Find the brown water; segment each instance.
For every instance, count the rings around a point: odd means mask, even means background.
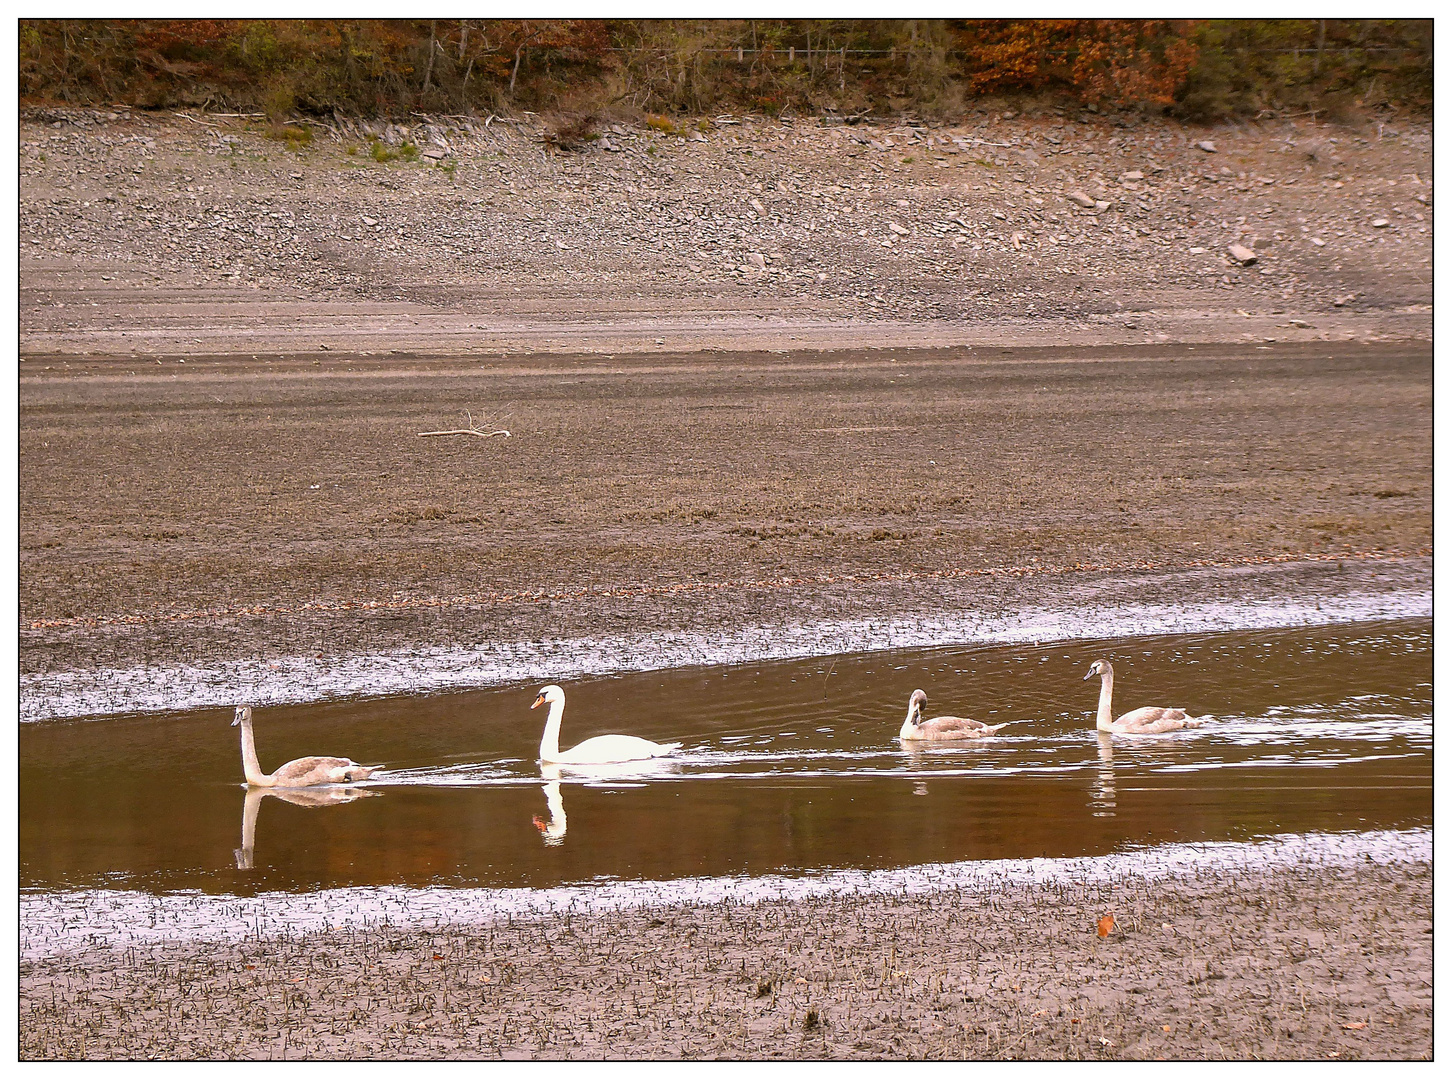
[[[369,885],[539,887],[598,881],[888,868],[935,862],[1102,854],[1164,843],[1429,826],[1432,812],[1432,623],[1428,618],[1305,629],[1147,637],[1095,642],[906,650],[812,660],[673,670],[570,682],[562,745],[612,730],[686,744],[674,757],[634,771],[543,776],[536,760],[544,710],[529,711],[537,685],[415,698],[393,698],[256,710],[257,739],[264,769],[310,753],[342,754],[389,768],[363,789],[336,789],[336,804],[298,805],[273,795],[246,797],[230,710],[20,726],[19,885],[29,890],[112,889],[245,894]],[[1217,717],[1201,729],[1157,737],[1099,737],[1091,727],[1099,682],[1081,680],[1091,660],[1104,655],[1116,664],[1116,713],[1144,704],[1178,705]],[[895,739],[912,689],[929,692],[929,710],[1018,723],[984,744],[905,751]],[[250,810],[255,812],[250,852],[242,840]]]

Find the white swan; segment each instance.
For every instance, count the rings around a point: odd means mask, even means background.
[[[928,698],[923,690],[917,689],[911,695],[906,718],[900,731],[899,738],[904,741],[944,741],[980,738],[995,735],[1003,728],[1018,721],[1009,721],[996,725],[989,725],[975,719],[951,716],[941,716],[926,720],[922,719],[922,707]]]
[[[252,723],[251,707],[237,707],[232,725],[241,727],[241,748],[245,778],[250,786],[273,788],[297,788],[328,784],[343,784],[365,779],[384,767],[380,765],[361,765],[347,758],[329,757],[305,757],[288,762],[270,774],[263,774],[256,754]]]
[[[1097,731],[1118,734],[1154,734],[1200,726],[1205,718],[1192,718],[1184,709],[1172,708],[1145,707],[1127,713],[1114,720],[1111,707],[1114,674],[1111,663],[1102,659],[1094,662],[1084,677],[1085,681],[1097,675],[1102,678],[1096,722]]]
[[[549,704],[549,712],[540,746],[540,762],[545,763],[576,764],[601,764],[645,759],[663,756],[681,747],[681,742],[660,744],[639,737],[615,734],[592,737],[566,751],[559,749],[559,735],[565,701],[564,691],[557,685],[552,684],[541,688],[530,709],[545,703]]]

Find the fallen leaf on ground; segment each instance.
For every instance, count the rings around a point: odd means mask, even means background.
[[[1113,914],[1107,914],[1099,919],[1097,926],[1098,937],[1105,938],[1115,929],[1115,920]]]
[[[1171,1025],[1165,1024],[1167,1025],[1162,1025],[1162,1030],[1167,1033],[1172,1030]]]

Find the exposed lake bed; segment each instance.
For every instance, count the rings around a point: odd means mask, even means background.
[[[1429,1051],[1431,738],[1430,355],[1421,345],[1337,345],[1320,352],[1162,349],[1081,359],[1054,353],[668,358],[616,366],[555,357],[524,364],[342,360],[326,371],[284,370],[271,382],[240,361],[178,365],[178,378],[130,375],[109,359],[22,377],[21,724],[22,1048],[23,1056],[1228,1056],[1415,1056]],[[544,775],[536,763],[542,717],[527,706],[544,681],[566,686],[565,745],[607,730],[687,743],[677,760],[641,776]],[[246,796],[231,713],[252,703],[264,765],[322,752],[389,767],[345,800]],[[1102,652],[1117,665],[1116,703],[1177,705],[1216,717],[1206,728],[1141,743],[1096,738],[1087,665]],[[894,737],[916,686],[935,710],[1017,722],[985,746],[904,752]],[[476,397],[530,403],[519,436],[443,448],[415,434]],[[1070,882],[996,881],[1000,868],[1060,859]],[[562,918],[548,904],[625,891],[631,903]],[[1211,858],[1167,876],[1141,866],[1198,844]],[[1133,411],[1141,438],[1104,437],[1103,416]],[[963,453],[942,458],[935,423],[968,434]],[[1126,933],[1099,941],[1093,925],[1114,904]],[[1260,866],[1266,843],[1314,857]],[[805,940],[833,963],[793,968]],[[1157,993],[1178,1011],[1151,1014],[1135,1003]],[[1191,911],[1190,934],[1149,936]]]

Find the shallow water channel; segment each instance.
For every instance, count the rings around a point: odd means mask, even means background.
[[[540,888],[598,881],[892,868],[934,862],[1095,855],[1173,843],[1430,826],[1432,810],[1432,624],[1429,618],[1318,627],[1008,646],[916,649],[725,667],[699,667],[570,681],[561,745],[613,730],[686,745],[675,756],[648,766],[544,775],[536,759],[545,710],[528,710],[538,685],[255,710],[257,741],[264,770],[311,753],[347,755],[388,769],[366,785],[293,796],[246,794],[230,709],[20,726],[19,873],[22,890],[102,889],[237,894],[378,885]],[[1200,729],[1153,737],[1098,736],[1092,727],[1099,680],[1081,681],[1091,660],[1103,656],[1115,663],[1115,713],[1155,703],[1215,716]],[[980,743],[905,751],[896,738],[913,688],[929,692],[927,715],[951,713],[1015,725]]]

